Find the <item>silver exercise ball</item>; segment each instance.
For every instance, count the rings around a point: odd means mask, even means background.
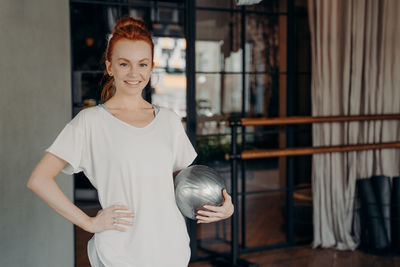
[[[202,165],[194,165],[180,171],[175,180],[175,196],[178,207],[184,216],[194,220],[198,209],[202,208],[203,205],[210,205],[217,206],[223,203],[224,199],[221,191],[226,187],[225,181],[216,171],[209,167]]]

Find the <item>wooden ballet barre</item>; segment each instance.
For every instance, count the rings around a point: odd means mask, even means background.
[[[400,142],[387,142],[389,143],[369,144],[348,145],[342,146],[316,147],[291,148],[275,149],[270,149],[266,150],[262,149],[248,150],[244,150],[238,158],[244,159],[248,159],[269,158],[273,157],[296,156],[309,155],[322,153],[343,152],[357,151],[366,150],[381,149],[396,148],[400,148]],[[231,155],[229,153],[225,153],[225,159],[227,160],[231,159]]]
[[[258,126],[265,125],[263,126],[278,125],[301,124],[319,123],[330,122],[342,122],[359,121],[382,120],[400,120],[400,114],[389,114],[385,115],[371,115],[349,116],[333,116],[321,117],[299,116],[286,117],[268,118],[240,118],[241,125],[246,126]],[[230,122],[227,122],[228,127]]]

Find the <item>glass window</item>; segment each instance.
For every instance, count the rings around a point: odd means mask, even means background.
[[[73,70],[90,70],[90,71],[102,69],[101,59],[106,47],[106,34],[109,33],[109,27],[104,14],[107,14],[107,8],[101,5],[85,4],[73,4],[71,7],[71,26],[72,56]]]
[[[240,113],[242,109],[242,74],[206,74],[198,73],[196,76],[196,90],[197,112],[199,117],[203,116],[212,117],[219,115],[223,115],[227,118],[230,113]]]
[[[281,52],[287,53],[284,51],[280,51],[280,49],[286,49],[286,46],[280,48],[280,31],[285,31],[285,35],[287,30],[286,27],[281,27],[287,25],[280,25],[280,16],[268,16],[257,14],[248,14],[246,17],[246,43],[248,43],[250,52],[249,51],[250,68],[245,71],[258,72],[269,72],[278,71],[280,68],[279,56]],[[286,71],[282,69],[279,71]],[[281,59],[285,61],[285,58]]]
[[[213,11],[196,11],[196,72],[217,72],[221,71],[230,72],[241,72],[242,70],[241,41],[240,34],[240,27],[241,18],[240,14],[227,12]]]
[[[246,77],[248,77],[248,84],[246,88],[248,87],[246,98],[246,117],[279,117],[279,81],[280,75],[276,74],[247,74]]]
[[[152,103],[173,109],[180,117],[186,117],[186,72],[185,74],[186,66],[186,41],[184,38],[166,37],[153,37],[154,47],[154,68],[151,81],[152,93]]]
[[[219,8],[231,8],[235,9],[242,8],[236,4],[236,0],[216,0],[218,1],[212,0],[196,0],[196,6],[199,7]]]
[[[287,0],[264,0],[257,4],[247,5],[245,6],[247,11],[252,11],[273,12],[286,12],[287,10]]]

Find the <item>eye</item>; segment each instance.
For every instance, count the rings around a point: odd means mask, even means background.
[[[124,67],[128,65],[126,63],[122,63],[121,62],[120,66]]]
[[[145,63],[141,63],[140,66],[142,67],[146,67],[148,65]]]

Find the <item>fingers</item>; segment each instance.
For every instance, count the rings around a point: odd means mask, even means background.
[[[128,210],[128,207],[124,205],[113,205],[110,207],[113,211],[118,210]]]
[[[127,217],[125,218],[130,218],[134,217],[134,214],[132,213],[116,212],[114,212],[113,215],[114,218],[122,218]]]
[[[227,193],[226,189],[223,189],[222,193],[226,203],[226,201],[231,201],[231,196]]]
[[[218,212],[223,212],[225,210],[226,206],[230,204],[231,202],[230,200],[224,199],[226,200],[222,203],[223,204],[219,206],[205,205],[202,207],[204,208],[211,211]]]
[[[128,227],[133,225],[133,222],[128,219],[135,217],[133,213],[129,211],[128,207],[124,205],[115,204],[103,209],[99,210],[96,215],[91,221],[90,232],[96,233],[105,231],[106,230],[115,230],[125,232],[130,229],[128,228],[122,227],[122,225],[128,226]],[[121,212],[117,212],[118,209]]]
[[[233,214],[234,210],[234,208],[231,200],[231,196],[227,193],[226,189],[223,189],[222,192],[224,199],[223,205],[219,206],[205,205],[204,204],[203,209],[198,210],[196,215],[197,223],[207,223],[219,221],[225,219],[229,217]]]
[[[115,225],[113,225],[112,229],[114,230],[123,231],[121,232],[125,232],[128,230],[126,228]]]
[[[222,206],[218,206],[204,205],[203,207],[208,210],[216,212],[219,212],[223,210],[223,207]],[[200,209],[199,211],[201,211]]]
[[[224,214],[221,212],[215,212],[209,211],[199,210],[196,215],[197,223],[209,223],[219,221],[223,219],[224,219]]]
[[[196,213],[201,216],[212,217],[216,217],[220,218],[222,217],[222,213],[209,211],[201,210],[200,210]]]
[[[196,217],[198,225],[200,223],[207,223],[216,222],[220,220],[221,220],[221,218],[215,217],[209,217],[197,215]]]
[[[109,228],[110,229],[116,230],[119,231],[126,232],[128,229],[124,227],[119,226],[121,225],[132,226],[133,224],[132,222],[117,218],[112,218]]]
[[[134,214],[133,213],[119,212],[114,212],[113,221],[112,226],[113,224],[113,229],[126,232],[127,229],[123,227],[117,226],[120,225],[132,226],[134,224],[130,221],[128,221],[121,218],[133,218],[134,216]]]
[[[113,224],[113,225],[120,224],[131,226],[132,224],[132,222],[121,219],[114,219]]]
[[[210,210],[216,211],[220,211],[222,207],[230,204],[231,202],[231,197],[227,192],[225,188],[224,190],[223,188],[222,193],[224,199],[224,203],[223,201],[222,205],[218,206],[204,205],[203,207]]]
[[[128,221],[121,218],[133,218],[134,214],[131,212],[117,212],[117,210],[126,210],[130,209],[127,206],[123,205],[113,205],[109,207],[110,215],[110,229],[126,232],[127,228],[119,226],[122,225],[131,226],[134,224],[130,221]]]
[[[112,205],[111,207],[110,205],[111,213],[113,218],[125,218],[123,217],[129,218],[134,217],[134,214],[131,212],[116,212],[116,210],[128,210],[128,207],[124,205]]]
[[[225,188],[224,190],[223,188],[222,193],[224,197],[228,196],[228,194]]]

